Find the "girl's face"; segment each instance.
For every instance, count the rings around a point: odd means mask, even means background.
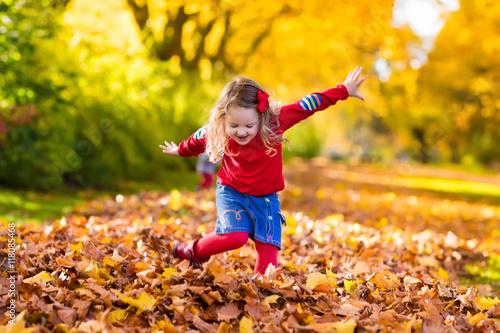
[[[253,139],[258,134],[260,118],[256,108],[246,108],[238,106],[229,106],[227,112],[225,119],[225,129],[227,134],[240,145],[245,145]]]

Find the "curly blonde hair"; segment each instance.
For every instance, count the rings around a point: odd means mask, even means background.
[[[282,137],[282,133],[276,133],[275,129],[279,127],[279,122],[278,118],[281,108],[281,103],[270,100],[268,105],[263,113],[257,111],[258,102],[258,90],[263,91],[262,87],[253,80],[243,77],[236,77],[224,87],[219,96],[215,106],[211,109],[206,131],[207,152],[212,162],[218,162],[222,154],[226,154],[230,156],[236,155],[229,151],[229,138],[225,130],[225,120],[229,106],[236,106],[246,108],[253,108],[259,113],[259,133],[267,149],[265,153],[273,157],[277,152],[276,145],[288,140]]]

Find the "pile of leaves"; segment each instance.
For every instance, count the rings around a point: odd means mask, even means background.
[[[389,225],[376,227],[345,220],[344,214],[332,214],[321,219],[313,219],[302,213],[284,209],[287,219],[278,269],[270,267],[264,275],[254,274],[255,250],[251,242],[239,250],[215,256],[201,266],[193,267],[172,257],[171,252],[176,242],[193,240],[214,229],[216,214],[213,192],[192,193],[175,191],[167,193],[147,192],[136,195],[100,199],[81,206],[72,214],[46,225],[29,224],[18,226],[17,270],[18,314],[16,325],[20,332],[253,332],[368,332],[387,331],[414,332],[492,332],[500,330],[500,299],[479,296],[474,288],[461,287],[456,281],[465,264],[482,257],[475,244],[459,238],[452,233],[441,234],[430,231],[414,233]],[[6,310],[8,282],[2,279],[0,307]],[[2,249],[6,249],[6,233],[2,232]],[[1,312],[0,319],[3,325],[10,319]],[[7,269],[5,259],[2,269],[3,278]],[[7,324],[2,330],[7,331],[12,327]]]

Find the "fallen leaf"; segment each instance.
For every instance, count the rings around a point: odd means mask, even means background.
[[[112,323],[116,321],[126,319],[127,309],[121,309],[119,310],[115,310],[110,312],[108,317],[109,319]]]
[[[128,297],[121,293],[117,293],[118,297],[123,301],[128,304],[137,308],[137,314],[139,314],[145,311],[149,311],[153,309],[156,303],[156,299],[155,299],[151,297],[145,292],[144,292],[136,299],[137,298]]]
[[[222,321],[227,322],[235,318],[238,318],[241,312],[238,307],[235,303],[232,302],[228,304],[220,307],[219,307],[216,312],[217,314],[217,318]]]
[[[34,276],[23,280],[23,283],[34,283],[41,284],[45,283],[49,281],[53,281],[55,279],[45,271],[42,271]]]
[[[168,267],[170,268],[164,268],[163,270],[162,277],[167,279],[171,277],[171,276],[175,276],[179,273],[177,269],[172,267]]]
[[[470,318],[469,320],[469,324],[473,325],[478,323],[485,319],[489,318],[488,317],[487,315],[481,312],[478,313]]]
[[[244,316],[241,320],[239,326],[240,332],[243,333],[252,333],[254,332],[253,327],[253,322],[251,318]]]
[[[7,321],[5,325],[0,327],[0,333],[29,333],[33,332],[37,330],[37,328],[34,328],[26,327],[25,314],[26,311],[23,311],[17,315],[13,320],[13,324]]]
[[[357,325],[356,321],[352,319],[347,320],[349,321],[344,322],[322,323],[308,325],[305,327],[313,329],[315,332],[328,333],[353,333]]]
[[[492,308],[494,306],[498,304],[500,304],[500,299],[497,297],[493,298],[485,297],[480,297],[475,301],[476,307],[477,305],[480,310],[488,310]]]

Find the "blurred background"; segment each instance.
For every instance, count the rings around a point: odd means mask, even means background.
[[[61,187],[114,189],[127,187],[130,182],[152,182],[166,185],[175,175],[194,170],[195,159],[165,157],[157,146],[165,140],[180,142],[205,123],[209,110],[225,83],[240,73],[258,81],[274,97],[286,104],[295,102],[306,94],[327,89],[341,83],[352,68],[360,64],[371,77],[362,89],[366,101],[350,100],[320,113],[286,133],[293,149],[286,156],[312,157],[321,155],[340,160],[371,162],[388,165],[398,161],[443,165],[457,165],[469,169],[498,169],[500,164],[500,98],[500,23],[500,2],[491,0],[408,0],[310,1],[150,0],[3,0],[0,5],[0,187],[53,191]]]

